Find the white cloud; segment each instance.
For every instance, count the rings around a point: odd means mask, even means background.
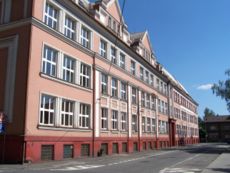
[[[204,84],[199,86],[196,88],[199,90],[210,90],[212,88],[213,84]]]

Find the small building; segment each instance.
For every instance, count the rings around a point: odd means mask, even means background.
[[[205,125],[207,133],[207,138],[208,142],[223,142],[230,141],[230,115],[223,115],[225,116],[220,116],[206,117],[205,120]]]

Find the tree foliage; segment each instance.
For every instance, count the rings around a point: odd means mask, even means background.
[[[218,84],[214,84],[212,88],[213,93],[225,100],[227,104],[227,108],[230,113],[230,69],[226,71],[225,74],[229,77],[225,80],[227,81],[219,81]]]
[[[205,108],[204,113],[204,117],[207,117],[216,116],[215,112],[212,110],[208,108]]]

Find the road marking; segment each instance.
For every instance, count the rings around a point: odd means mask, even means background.
[[[105,166],[106,165],[80,165],[76,166],[71,166],[64,168],[50,169],[50,171],[72,171],[83,170],[97,168]]]

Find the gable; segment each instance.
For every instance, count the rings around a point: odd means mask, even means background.
[[[143,38],[142,39],[142,43],[147,50],[151,53],[152,52],[152,48],[150,40],[147,32],[146,32]]]
[[[121,23],[120,19],[121,13],[120,7],[118,1],[119,0],[111,0],[108,4],[107,9],[108,13],[119,22]],[[122,19],[123,21],[123,17],[122,15]]]

